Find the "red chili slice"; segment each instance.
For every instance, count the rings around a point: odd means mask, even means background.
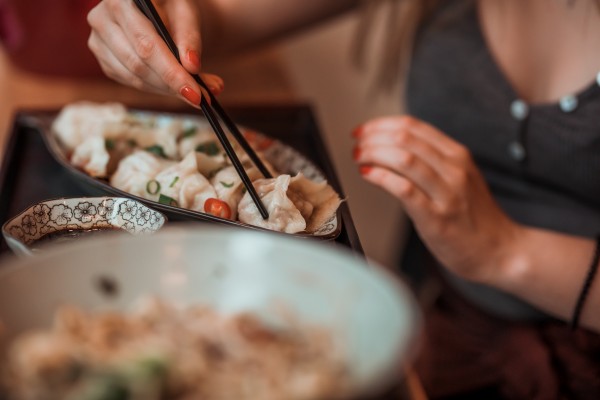
[[[208,198],[205,202],[204,207],[204,211],[209,214],[219,217],[227,219],[231,219],[232,214],[229,205],[225,202],[219,199],[213,198]]]

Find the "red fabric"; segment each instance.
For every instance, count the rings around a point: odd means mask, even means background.
[[[86,18],[88,13],[100,0],[0,0],[0,36],[13,63],[20,68],[27,71],[47,75],[53,75],[84,78],[103,77],[103,74],[95,58],[87,47],[87,42],[90,31]]]

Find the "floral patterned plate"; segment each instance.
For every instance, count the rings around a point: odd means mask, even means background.
[[[161,213],[151,209],[139,202],[132,199],[116,197],[83,197],[79,198],[63,198],[44,201],[33,205],[5,223],[2,227],[2,233],[8,245],[18,255],[31,255],[39,249],[50,243],[66,242],[73,239],[119,231],[127,232],[134,235],[153,233],[162,227],[166,221],[166,217]]]

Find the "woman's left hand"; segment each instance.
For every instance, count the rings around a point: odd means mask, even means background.
[[[431,125],[408,116],[394,116],[371,120],[357,128],[353,135],[358,139],[353,156],[360,167],[360,172],[366,180],[384,189],[399,199],[422,239],[434,256],[447,268],[467,279],[486,282],[510,257],[521,227],[511,220],[499,207],[493,198],[483,177],[474,162],[468,149]]]

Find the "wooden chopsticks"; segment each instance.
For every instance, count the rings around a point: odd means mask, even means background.
[[[202,96],[200,107],[205,115],[242,181],[257,207],[264,220],[269,218],[268,212],[257,193],[244,168],[227,137],[219,122],[219,119],[213,110],[214,108],[231,133],[266,179],[273,177],[241,133],[235,124],[220,105],[215,97],[210,91],[199,75],[191,74],[195,81],[205,89],[211,99],[211,104]],[[174,42],[167,29],[155,8],[151,0],[134,0],[134,1],[143,14],[149,19],[176,59],[181,63],[179,52]]]

